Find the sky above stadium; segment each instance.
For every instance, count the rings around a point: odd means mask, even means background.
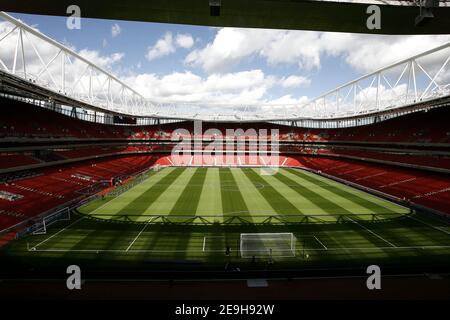
[[[91,19],[82,19],[80,30],[69,30],[66,26],[66,18],[18,14],[10,14],[56,40],[73,49],[86,58],[116,75],[143,95],[155,101],[166,102],[181,101],[209,103],[242,104],[264,103],[269,104],[300,104],[338,86],[379,68],[450,41],[450,36],[393,36],[301,31],[225,28]]]

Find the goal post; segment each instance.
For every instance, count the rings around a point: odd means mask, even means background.
[[[296,238],[293,233],[242,233],[240,236],[240,252],[242,258],[265,257],[296,257]]]
[[[68,221],[71,219],[70,210],[68,207],[60,210],[54,213],[44,217],[39,221],[34,224],[31,228],[31,233],[35,235],[44,234],[48,233],[47,232],[47,228],[51,225],[57,222],[64,221]]]

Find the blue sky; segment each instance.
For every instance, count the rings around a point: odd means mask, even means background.
[[[157,101],[206,101],[230,103],[272,103],[277,102],[302,103],[359,76],[450,40],[449,36],[388,36],[297,31],[226,28],[92,19],[82,19],[81,30],[70,30],[66,28],[66,18],[17,14],[11,14],[29,25],[33,25],[43,33],[56,40],[71,46],[78,52],[89,51],[89,56],[104,62],[102,66],[110,70],[146,96]]]

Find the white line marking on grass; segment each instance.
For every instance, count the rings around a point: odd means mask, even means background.
[[[356,221],[348,217],[347,217],[348,219],[359,226],[363,228],[375,236],[387,243],[393,247],[397,247],[394,244],[387,240],[382,237],[373,231],[362,225]]]
[[[391,247],[393,246],[385,247],[356,247],[348,248],[344,247],[340,248],[311,248],[307,249],[299,248],[295,249],[295,251],[348,251],[357,250],[362,251],[369,250],[373,251],[380,250],[400,250],[421,249],[425,250],[430,249],[430,250],[437,249],[450,249],[450,245],[446,246],[435,246],[413,246]],[[125,251],[122,249],[98,249],[100,250],[92,249],[38,249],[34,251],[37,252],[101,252],[122,253]],[[162,250],[140,249],[134,249],[127,252],[132,253],[171,253],[190,252],[194,253],[205,252],[223,252],[223,250],[204,250],[206,251],[198,250]]]
[[[204,236],[203,239],[203,247],[202,251],[205,252],[207,251],[206,248],[206,242],[207,238],[226,238],[226,236]],[[216,252],[213,250],[208,250],[209,253],[210,252],[214,252],[212,251]],[[220,252],[220,250],[217,250],[217,252]]]
[[[124,253],[124,249],[67,249],[60,249],[38,249],[33,252],[80,252],[91,253],[93,252],[98,253],[103,252],[120,253]],[[132,249],[127,252],[130,253],[200,253],[204,251],[201,250],[162,250],[140,249]],[[205,252],[223,252],[223,250],[206,250]]]
[[[407,217],[416,221],[421,222],[421,223],[430,227],[436,230],[446,233],[448,235],[450,235],[450,232],[445,230],[443,230],[440,228],[436,226],[434,226],[419,219],[411,216],[409,215],[407,215]]]
[[[126,250],[127,253],[133,245],[140,236],[144,231],[148,225],[150,221],[150,219],[144,226],[142,229],[130,244]]]
[[[424,246],[401,246],[391,247],[393,246],[386,247],[388,246],[381,247],[375,246],[377,247],[354,247],[346,248],[348,247],[336,248],[326,248],[328,249],[320,248],[313,248],[305,249],[305,251],[341,251],[339,250],[346,251],[353,251],[351,250],[365,251],[388,250],[386,249],[393,250],[400,250],[421,249],[425,250],[430,249],[430,250],[437,249],[450,249],[450,246],[428,245]],[[296,249],[296,251],[301,251],[304,249]]]
[[[59,234],[65,230],[69,228],[85,218],[85,216],[84,216],[70,224],[57,232],[46,239],[42,241],[36,245],[31,248],[32,251],[36,251],[36,248],[41,245],[45,243]]]
[[[328,248],[321,242],[317,236],[314,236],[315,240],[326,250],[328,250]]]
[[[364,247],[342,248],[328,248],[327,250],[335,251],[344,250],[375,250],[384,250],[388,249],[395,250],[401,250],[420,249],[424,249],[424,250],[428,249],[432,250],[433,249],[449,249],[450,247],[450,246],[430,245],[427,245],[423,246],[401,246],[391,247],[393,246],[387,247],[388,246],[380,247]],[[318,249],[310,248],[312,249],[305,249],[313,251],[316,250],[324,251],[326,249]],[[302,249],[297,249],[300,250]]]
[[[115,197],[114,197],[109,201],[108,201],[102,205],[98,207],[89,213],[87,214],[92,215],[96,212],[96,211],[102,208],[110,203],[110,201],[114,201],[112,200],[117,199],[125,193],[127,192],[123,192],[123,193]]]

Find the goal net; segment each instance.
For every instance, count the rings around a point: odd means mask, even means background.
[[[296,241],[296,237],[291,233],[244,233],[240,235],[240,247],[241,257],[245,258],[260,257],[295,257],[296,253],[295,247]]]
[[[53,224],[60,221],[66,221],[70,220],[70,212],[69,208],[65,208],[45,217],[40,221],[36,222],[31,228],[31,233],[36,235],[41,234],[46,234],[47,232],[48,227]]]

